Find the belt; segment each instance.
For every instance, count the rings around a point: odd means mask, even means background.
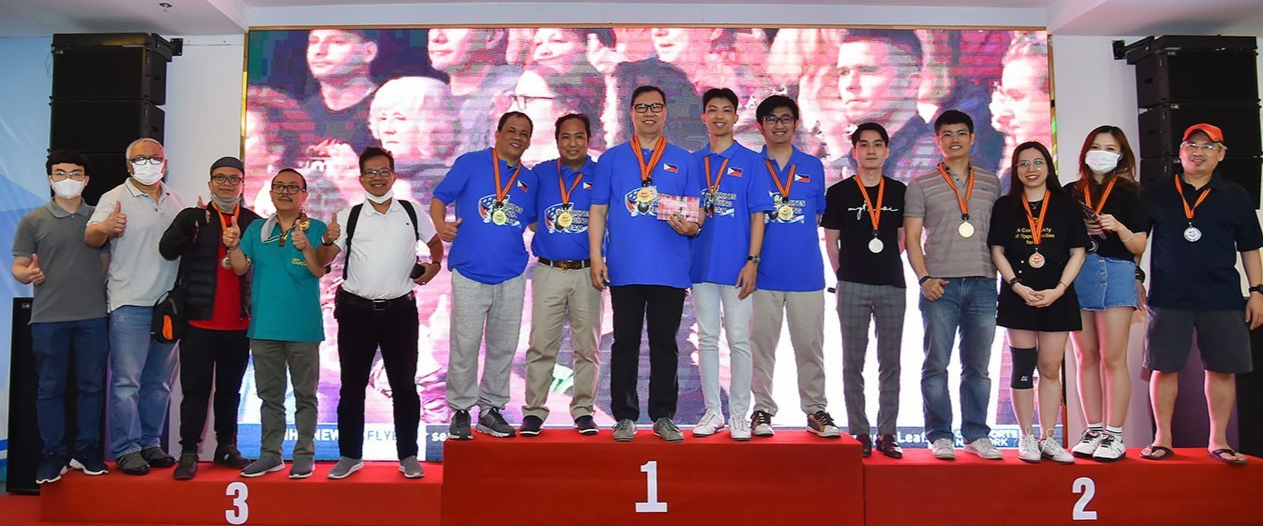
[[[538,261],[541,264],[564,270],[578,270],[590,267],[591,265],[591,259],[556,261],[550,260],[539,256]]]
[[[343,298],[348,306],[364,307],[374,311],[384,311],[396,307],[409,306],[415,303],[415,292],[410,292],[403,296],[397,298],[384,300],[371,300],[357,296],[344,290],[341,290]]]

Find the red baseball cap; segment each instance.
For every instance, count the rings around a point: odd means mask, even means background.
[[[1223,143],[1223,134],[1219,127],[1206,123],[1198,123],[1187,128],[1183,135],[1183,140],[1187,141],[1192,134],[1199,132],[1205,133],[1213,142]]]

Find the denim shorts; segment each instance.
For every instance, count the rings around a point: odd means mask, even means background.
[[[1126,307],[1137,308],[1138,300],[1135,281],[1135,264],[1131,261],[1109,258],[1093,254],[1087,254],[1085,261],[1075,280],[1074,286],[1078,296],[1080,309],[1086,311],[1101,311],[1115,307]]]

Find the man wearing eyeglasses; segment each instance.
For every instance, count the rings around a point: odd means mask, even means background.
[[[143,137],[131,143],[126,150],[127,170],[131,176],[120,185],[102,195],[85,231],[85,241],[91,248],[108,245],[112,256],[107,273],[108,308],[110,312],[110,360],[111,382],[109,413],[111,445],[119,469],[128,475],[145,475],[153,467],[172,467],[176,460],[161,447],[160,436],[166,423],[171,383],[177,361],[173,343],[161,343],[151,337],[150,332],[154,303],[175,284],[178,263],[164,259],[158,250],[161,235],[183,208],[181,195],[161,181],[166,171],[165,151],[159,141]]]
[[[37,400],[35,406],[40,437],[43,442],[42,457],[34,475],[37,485],[59,481],[68,465],[91,475],[102,475],[109,471],[102,457],[99,427],[104,407],[106,363],[109,347],[103,260],[109,255],[103,248],[90,248],[83,243],[84,231],[94,208],[83,201],[81,194],[89,179],[86,156],[69,150],[56,150],[49,154],[46,164],[48,179],[54,195],[48,204],[23,216],[14,235],[12,276],[20,283],[34,285],[30,327],[37,377]],[[77,386],[74,450],[65,446],[66,421],[65,392],[67,381]],[[72,343],[75,370],[69,370]]]
[[[650,357],[649,413],[655,435],[673,443],[684,439],[674,420],[678,396],[678,333],[686,291],[690,284],[690,239],[701,231],[704,214],[695,223],[676,213],[663,222],[657,215],[661,196],[700,198],[701,182],[690,153],[669,143],[662,133],[667,116],[665,93],[656,86],[639,86],[632,94],[629,108],[635,131],[632,140],[607,151],[601,158],[594,185],[588,233],[592,283],[598,290],[611,289],[614,340],[611,350],[611,403],[616,423],[612,437],[617,441],[633,441],[640,412],[637,388],[642,329],[647,325]]]
[[[452,242],[449,264],[452,290],[450,350],[446,387],[447,403],[454,412],[449,430],[449,439],[472,440],[470,411],[475,405],[480,408],[476,431],[499,438],[515,437],[516,431],[500,413],[508,403],[511,367],[519,339],[525,287],[524,273],[528,258],[522,232],[536,217],[537,176],[520,162],[523,153],[530,145],[534,125],[524,113],[510,111],[501,117],[496,128],[494,147],[461,155],[435,190],[430,205],[430,216],[443,240]],[[481,381],[477,381],[479,355],[485,335],[486,353]],[[447,204],[455,204],[455,221],[447,221]]]
[[[317,416],[317,387],[319,380],[319,343],[325,339],[319,296],[319,279],[326,273],[313,242],[325,236],[327,228],[323,222],[307,217],[302,208],[308,194],[306,179],[297,170],[283,169],[271,181],[271,197],[277,212],[266,220],[253,222],[243,232],[236,218],[224,230],[222,241],[227,248],[231,268],[239,277],[252,270],[251,295],[253,299],[249,332],[258,396],[262,400],[260,457],[241,471],[242,477],[256,477],[284,469],[281,447],[286,434],[285,397],[287,372],[291,379],[296,408],[294,418],[297,436],[289,478],[308,478],[314,471],[314,438]]]
[[[1205,371],[1205,387],[1210,424],[1207,450],[1212,458],[1231,465],[1244,465],[1248,460],[1229,445],[1226,431],[1236,402],[1235,375],[1252,371],[1250,331],[1263,325],[1263,268],[1259,250],[1263,245],[1263,238],[1252,200],[1244,188],[1224,178],[1218,168],[1227,151],[1220,128],[1201,122],[1186,129],[1180,149],[1181,173],[1165,180],[1154,180],[1146,189],[1153,228],[1151,264],[1153,279],[1148,298],[1149,314],[1145,367],[1153,371],[1150,394],[1157,431],[1152,444],[1141,451],[1142,459],[1164,460],[1172,456],[1172,416],[1178,388],[1178,375],[1184,368],[1195,337]],[[1247,299],[1243,299],[1236,263],[1239,254],[1248,282]]]
[[[378,347],[390,386],[395,419],[395,435],[400,471],[407,479],[425,476],[417,457],[420,402],[416,382],[418,351],[419,319],[414,286],[427,284],[440,270],[444,247],[427,215],[418,215],[414,203],[394,198],[395,168],[391,152],[371,146],[360,153],[359,162],[365,202],[338,212],[323,238],[317,254],[325,264],[346,252],[341,287],[336,291],[334,315],[339,324],[338,349],[341,374],[338,420],[340,459],[327,476],[332,479],[343,479],[362,468],[366,389]],[[416,251],[419,241],[429,246],[430,263],[419,263]]]
[[[168,227],[159,244],[159,251],[165,259],[181,261],[178,280],[183,287],[188,328],[179,344],[180,378],[183,397],[180,404],[180,438],[182,449],[173,477],[177,480],[189,480],[196,476],[201,441],[213,387],[216,446],[212,460],[217,464],[236,469],[244,468],[249,462],[236,447],[237,411],[240,400],[239,392],[249,359],[249,341],[246,334],[250,322],[248,278],[234,273],[228,260],[227,247],[222,243],[223,231],[235,221],[242,227],[247,227],[260,217],[241,203],[244,175],[243,163],[235,157],[223,157],[212,163],[208,185],[211,203],[183,210]]]

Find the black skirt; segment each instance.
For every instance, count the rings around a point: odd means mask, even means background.
[[[1031,307],[1016,293],[1006,285],[999,294],[997,309],[997,326],[1013,329],[1046,332],[1082,331],[1082,322],[1078,298],[1073,285],[1067,288],[1064,294],[1049,306],[1042,308]]]

